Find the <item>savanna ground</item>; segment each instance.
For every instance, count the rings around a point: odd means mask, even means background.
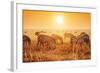
[[[86,60],[91,59],[91,47],[86,43],[82,41],[77,43],[74,41],[76,40],[75,38],[73,43],[72,44],[71,38],[72,36],[68,34],[67,33],[66,39],[64,33],[65,32],[60,32],[63,34],[61,34],[58,32],[55,33],[57,35],[61,36],[63,43],[61,43],[61,40],[57,39],[56,38],[56,42],[55,44],[53,42],[49,41],[50,40],[42,39],[47,41],[45,43],[43,42],[42,44],[40,41],[37,40],[39,40],[37,34],[36,36],[34,31],[34,33],[32,32],[28,33],[28,32],[24,34],[28,36],[28,42],[26,37],[26,42],[24,39],[23,41],[24,45],[23,43],[23,62],[27,63],[28,62],[42,62],[47,61],[45,62],[50,61],[60,61],[69,60],[67,61],[72,60]],[[81,32],[70,32],[71,34],[75,35],[79,36],[77,35],[80,35]],[[43,34],[51,37],[51,34],[47,33],[41,33]],[[90,33],[88,32],[89,33],[86,32],[89,36],[90,39]],[[39,44],[37,44],[39,41],[41,43]],[[55,45],[55,49],[54,47],[51,47]],[[47,40],[48,41],[50,42],[48,44]],[[53,33],[55,32],[51,32]],[[53,45],[52,44],[54,44],[54,45]]]

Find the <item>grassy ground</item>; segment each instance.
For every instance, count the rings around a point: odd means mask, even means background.
[[[85,45],[82,47],[76,47],[78,48],[82,49],[81,48],[88,50],[86,51],[82,50],[78,52],[77,53],[73,52],[73,50],[71,46],[72,45],[68,43],[58,44],[57,44],[55,49],[46,49],[45,47],[43,48],[36,49],[36,45],[35,47],[36,44],[33,43],[31,46],[31,49],[27,51],[23,52],[23,62],[37,62],[52,61],[57,61],[72,60],[83,60],[84,58],[84,60],[92,58],[91,57],[91,53],[90,50],[91,52],[90,48],[89,48]]]

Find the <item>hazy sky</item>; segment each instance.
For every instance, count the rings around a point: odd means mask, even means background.
[[[91,14],[89,13],[84,13],[80,12],[82,13],[76,12],[57,12],[43,11],[26,10],[23,10],[23,23],[24,29],[58,29],[58,30],[62,29],[71,30],[73,29],[74,31],[74,29],[81,30],[79,29],[84,30],[88,30],[86,29],[90,30],[91,26]]]

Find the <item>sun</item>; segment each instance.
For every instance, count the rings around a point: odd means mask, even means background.
[[[63,17],[62,16],[58,16],[57,15],[56,20],[57,25],[62,25],[63,21]]]

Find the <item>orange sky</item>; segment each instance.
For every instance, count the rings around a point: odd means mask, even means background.
[[[90,30],[91,26],[91,14],[89,13],[84,13],[80,12],[82,13],[74,12],[57,12],[43,11],[26,10],[23,10],[23,23],[24,29],[56,29],[60,30],[58,29],[72,30],[76,29],[77,30],[88,30],[86,29]],[[62,23],[59,25],[58,25],[56,20],[58,15],[59,16],[62,18]]]

